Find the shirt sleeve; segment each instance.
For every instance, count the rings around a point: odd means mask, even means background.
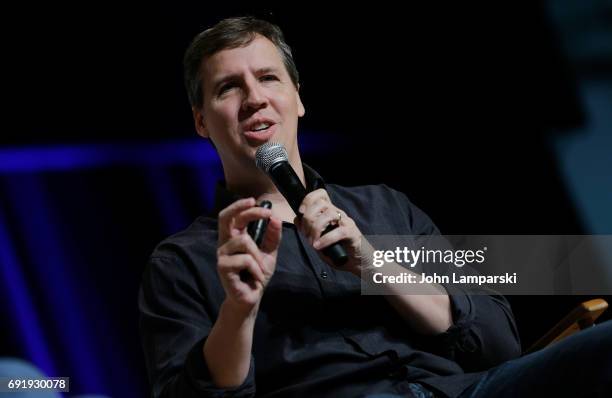
[[[158,398],[233,397],[253,397],[255,393],[254,361],[251,355],[249,372],[245,380],[240,386],[230,389],[217,388],[212,381],[203,353],[204,344],[214,322],[206,308],[204,300],[192,271],[179,259],[151,257],[143,276],[139,297],[140,331],[149,378],[152,385],[152,397]]]
[[[468,292],[464,289],[453,284],[442,284],[449,296],[453,323],[448,330],[438,335],[425,338],[424,343],[428,350],[457,362],[466,371],[476,371],[488,369],[502,362],[519,357],[521,353],[520,341],[514,317],[510,305],[504,296],[493,291]],[[416,235],[440,235],[439,230],[429,217],[417,207],[402,193],[392,190],[403,212],[408,228],[405,234]]]
[[[505,361],[519,357],[521,353],[521,347],[518,333],[515,322],[509,303],[502,295],[496,294],[469,293],[453,285],[442,285],[447,291],[450,299],[453,324],[448,330],[432,338],[430,343],[437,353],[455,361],[466,371],[478,371],[488,369]]]

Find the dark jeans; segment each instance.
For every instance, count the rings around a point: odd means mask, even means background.
[[[496,398],[525,397],[612,397],[612,319],[580,332],[541,350],[504,363],[488,371],[484,377],[461,394],[459,398],[477,398],[492,397]]]
[[[504,398],[529,397],[608,398],[612,397],[612,319],[575,334],[559,342],[537,352],[506,362],[491,369],[478,381],[461,394],[459,398]],[[411,384],[412,397],[429,398],[436,396],[418,384]],[[401,396],[392,394],[375,394],[367,398],[396,398]]]

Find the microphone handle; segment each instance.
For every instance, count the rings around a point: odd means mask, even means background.
[[[247,232],[254,241],[258,247],[260,247],[264,237],[268,223],[268,219],[258,219],[249,223],[247,227]],[[240,279],[244,282],[252,281],[254,279],[250,272],[244,269],[239,272]],[[259,205],[259,206],[267,209],[271,209],[272,205],[271,201],[263,200]]]
[[[295,172],[288,162],[285,161],[274,164],[269,168],[268,173],[277,188],[285,198],[295,213],[299,218],[303,215],[299,212],[299,208],[304,198],[308,193]],[[336,266],[341,266],[348,261],[348,255],[344,247],[338,241],[322,250],[324,254],[330,258]],[[322,236],[338,226],[331,224],[322,232]]]
[[[258,247],[260,247],[264,237],[268,223],[268,219],[258,219],[249,223],[247,227],[247,231]],[[263,200],[259,205],[259,207],[271,209],[272,203],[267,200]]]
[[[290,206],[298,217],[300,217],[299,208],[303,200],[308,193],[295,172],[288,162],[284,161],[273,164],[267,172],[276,186],[288,202]]]

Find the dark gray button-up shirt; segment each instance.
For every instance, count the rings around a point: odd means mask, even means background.
[[[360,279],[352,274],[331,268],[319,256],[293,224],[283,222],[283,235],[275,272],[264,293],[256,320],[250,370],[242,386],[230,390],[216,388],[212,382],[203,355],[203,345],[216,319],[225,296],[216,268],[217,216],[201,216],[185,230],[166,239],[156,247],[144,272],[139,300],[142,341],[154,397],[190,398],[195,397],[356,397],[375,392],[409,394],[408,382],[419,382],[440,395],[454,397],[482,376],[482,370],[521,355],[518,335],[509,304],[501,295],[468,295],[455,287],[445,286],[450,295],[454,325],[446,332],[436,336],[421,336],[412,331],[382,296],[361,296]],[[414,235],[439,233],[429,217],[409,201],[405,195],[386,186],[343,187],[324,183],[317,173],[305,165],[307,184],[310,189],[324,187],[335,205],[345,211],[355,222],[364,235]],[[220,187],[217,193],[217,208],[214,214],[238,198]]]

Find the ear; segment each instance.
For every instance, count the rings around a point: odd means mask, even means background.
[[[297,97],[296,95],[298,110],[298,117],[301,117],[305,115],[305,108],[301,100],[299,93],[300,86],[298,83],[297,90]]]
[[[193,106],[192,109],[192,113],[194,120],[195,128],[198,134],[199,135],[204,138],[209,138],[209,133],[206,126],[203,113],[202,110],[197,108],[198,107]]]

